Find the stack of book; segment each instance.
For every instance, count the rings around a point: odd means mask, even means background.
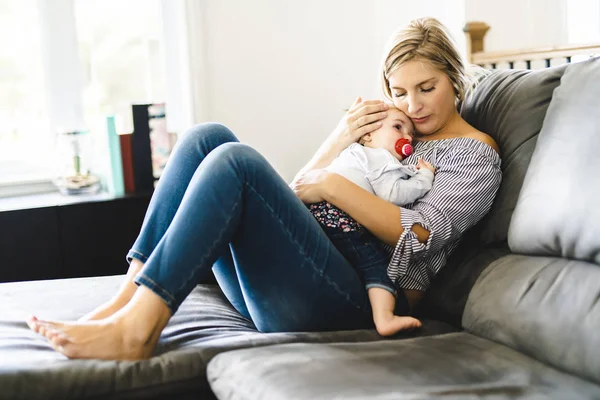
[[[133,118],[133,133],[117,134],[114,116],[107,116],[106,121],[106,131],[108,139],[108,160],[105,171],[102,175],[103,184],[108,192],[117,196],[125,194],[144,194],[152,192],[166,165],[169,156],[176,140],[176,135],[167,132],[166,127],[165,104],[133,104],[132,108]]]

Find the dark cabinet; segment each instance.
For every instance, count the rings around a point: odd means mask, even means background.
[[[57,215],[56,208],[37,208],[33,209],[0,212],[0,282],[54,278],[60,276],[62,268],[62,260]]]
[[[137,237],[150,199],[150,195],[137,195],[107,200],[0,212],[0,282],[111,275],[125,273],[127,269],[125,255]]]

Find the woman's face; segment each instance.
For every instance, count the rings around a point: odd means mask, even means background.
[[[406,62],[389,77],[389,84],[394,105],[405,113],[413,122],[418,133],[424,135],[428,135],[440,132],[457,112],[455,104],[455,93],[452,85],[447,75],[443,72],[431,66],[428,62],[416,59]]]

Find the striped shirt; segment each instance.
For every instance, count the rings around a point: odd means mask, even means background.
[[[501,160],[496,151],[487,144],[472,138],[452,138],[428,141],[415,142],[413,154],[402,161],[403,164],[416,164],[418,157],[430,162],[437,169],[432,189],[424,196],[413,203],[401,208],[401,223],[404,229],[395,248],[385,245],[391,257],[388,267],[388,275],[399,288],[425,291],[430,285],[431,279],[441,270],[450,254],[456,249],[464,232],[476,224],[490,209],[502,179],[500,166]],[[430,232],[427,242],[422,244],[411,229],[414,224],[419,224]]]

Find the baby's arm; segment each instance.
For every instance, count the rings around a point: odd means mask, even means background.
[[[366,177],[372,187],[374,192],[377,196],[398,206],[401,206],[412,203],[426,194],[431,188],[434,177],[434,173],[425,165],[420,164],[415,174],[411,176],[406,173],[405,166],[399,165],[389,165],[379,170],[367,174]]]

